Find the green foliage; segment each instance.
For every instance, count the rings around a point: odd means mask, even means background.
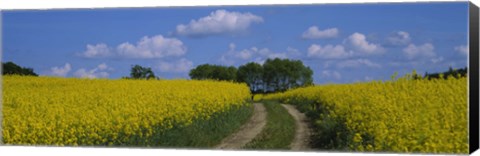
[[[133,67],[132,65],[130,76],[131,79],[155,79],[156,77],[154,73],[153,72],[150,67],[143,67],[139,65],[134,65]]]
[[[189,76],[193,79],[203,80],[205,79],[222,80],[242,82],[246,83],[249,86],[252,93],[261,93],[285,91],[289,89],[313,85],[313,71],[299,60],[293,60],[276,58],[274,59],[267,59],[263,65],[252,62],[242,65],[237,69],[232,66],[225,66],[205,64],[200,65],[190,71]]]
[[[417,74],[413,72],[397,79],[392,75],[392,81],[373,81],[366,83],[342,84],[333,84],[302,88],[265,96],[263,99],[280,100],[285,103],[296,104],[298,109],[304,111],[313,122],[314,133],[312,137],[312,144],[314,148],[340,150],[391,152],[452,153],[468,153],[467,86],[467,77],[455,78],[451,76],[439,79],[415,79]]]
[[[453,69],[451,66],[448,71],[444,72],[436,73],[430,73],[426,72],[424,76],[424,78],[431,79],[447,79],[449,77],[459,78],[463,77],[467,77],[468,73],[468,71],[467,67],[466,67],[462,69]]]
[[[274,59],[267,59],[263,66],[264,71],[263,76],[263,82],[265,91],[275,91],[273,92],[281,91],[285,91],[289,89],[306,86],[313,85],[313,77],[312,79],[313,71],[308,67],[304,66],[300,60],[296,60],[282,59],[276,58]]]
[[[35,73],[32,68],[29,68],[21,67],[16,64],[12,62],[5,62],[7,63],[2,63],[2,74],[5,75],[26,75],[37,76],[39,75]]]
[[[294,138],[295,132],[295,121],[291,115],[289,115],[288,111],[284,108],[277,102],[271,101],[264,101],[264,105],[267,111],[267,124],[259,135],[253,140],[244,147],[246,149],[289,149],[289,145],[290,145]]]
[[[143,147],[147,146],[154,147],[169,147],[184,148],[188,147],[190,148],[194,147],[199,148],[211,148],[221,143],[222,139],[232,134],[246,122],[253,113],[253,109],[252,105],[242,105],[244,106],[233,107],[229,110],[213,114],[208,120],[200,119],[195,120],[191,125],[185,126],[174,126],[173,128],[153,137],[148,137],[136,135],[131,137],[132,142],[127,144],[129,146],[136,146]],[[117,144],[118,146],[123,144]]]
[[[244,65],[240,66],[237,72],[237,81],[241,82],[245,82],[250,88],[251,92],[253,92],[254,93],[259,91],[262,86],[263,69],[261,65],[257,63],[251,62]]]
[[[201,80],[210,79],[214,80],[235,81],[236,79],[237,69],[233,66],[229,66],[229,67],[217,65],[204,64],[198,66],[190,71],[189,75],[192,79]]]

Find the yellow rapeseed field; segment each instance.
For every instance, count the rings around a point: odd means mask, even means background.
[[[164,140],[158,136],[168,136],[167,131],[171,129],[186,127],[197,121],[207,121],[214,115],[219,115],[251,105],[245,102],[250,98],[249,88],[244,84],[226,82],[186,80],[117,80],[39,77],[17,76],[3,76],[3,137],[5,144],[51,145],[143,145],[148,141],[156,141],[160,146]],[[214,127],[215,130],[223,127]],[[211,124],[207,126],[219,126]],[[144,138],[154,138],[149,140]]]
[[[314,118],[317,132],[324,135],[331,129],[336,129],[331,132],[332,137],[324,136],[317,136],[326,140],[317,140],[318,142],[335,141],[335,147],[341,147],[342,142],[336,139],[344,138],[346,145],[341,148],[357,151],[421,152],[422,153],[468,153],[467,88],[467,78],[434,79],[430,80],[424,79],[415,80],[407,76],[394,81],[375,81],[364,83],[323,85],[297,89],[283,93],[266,96],[264,99],[275,99],[294,104],[316,114]],[[342,125],[345,126],[346,132],[339,131]],[[335,124],[327,123],[334,120]],[[342,134],[347,136],[339,136]]]

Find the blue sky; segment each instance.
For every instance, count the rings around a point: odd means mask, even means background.
[[[68,77],[117,78],[129,75],[131,65],[136,64],[152,68],[156,74],[162,78],[188,78],[188,71],[198,65],[206,63],[238,66],[251,61],[261,63],[268,58],[288,58],[301,60],[314,71],[314,82],[318,84],[329,83],[347,83],[374,80],[388,80],[393,73],[397,72],[402,75],[415,69],[418,73],[446,71],[449,67],[460,68],[467,66],[468,2],[444,3],[360,4],[348,4],[252,6],[198,7],[176,7],[121,9],[34,10],[2,11],[3,46],[2,62],[12,61],[20,65],[33,68],[36,73],[42,75]]]

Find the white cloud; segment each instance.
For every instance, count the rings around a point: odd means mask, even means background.
[[[406,48],[403,49],[403,51],[407,58],[413,60],[411,59],[424,58],[432,58],[436,56],[435,52],[434,51],[434,46],[430,43],[425,43],[425,44],[418,46],[413,44],[409,44]]]
[[[134,45],[127,42],[121,44],[117,46],[117,55],[128,58],[161,58],[169,56],[181,56],[186,53],[187,49],[183,44],[183,42],[175,38],[166,38],[161,35],[150,37],[146,36],[144,37]]]
[[[433,63],[438,63],[443,61],[445,59],[443,57],[439,57],[437,58],[433,58],[429,60]]]
[[[136,44],[132,44],[128,42],[123,43],[116,46],[116,49],[108,47],[107,44],[87,45],[87,50],[78,55],[89,58],[114,57],[131,58],[141,59],[162,58],[172,56],[181,56],[186,53],[187,49],[183,42],[175,38],[166,38],[161,35],[157,35],[152,37],[145,36],[139,40]]]
[[[250,49],[245,49],[239,52],[235,55],[236,57],[244,60],[249,59],[252,57],[253,53],[258,51],[255,47]]]
[[[380,44],[369,43],[366,39],[365,35],[358,33],[354,33],[344,40],[343,44],[333,45],[329,44],[324,46],[316,44],[312,44],[308,49],[307,57],[313,57],[325,59],[342,59],[354,56],[359,56],[370,55],[381,54],[385,52],[385,50]]]
[[[325,60],[321,62],[323,62],[322,65],[323,63],[323,68],[330,68],[328,67],[332,66],[332,63],[333,65],[336,61],[329,60]]]
[[[104,70],[108,68],[109,67],[105,64],[107,63],[103,63],[97,66],[99,70]]]
[[[314,57],[326,59],[336,59],[345,58],[350,56],[353,54],[350,52],[346,52],[344,47],[341,45],[335,45],[337,46],[329,45],[323,46],[315,44],[312,44],[308,49],[307,57]]]
[[[88,70],[88,72],[86,69],[82,68],[78,70],[74,73],[74,77],[75,76],[83,78],[91,78],[89,79],[98,78],[106,78],[110,75],[108,73],[103,71],[101,72],[93,72],[92,70]]]
[[[381,46],[378,44],[370,43],[366,40],[366,36],[364,34],[358,33],[354,33],[347,38],[346,42],[350,44],[354,49],[366,54],[379,54],[383,53],[385,49]]]
[[[158,69],[163,72],[167,72],[182,73],[187,72],[191,69],[193,68],[193,62],[187,59],[183,58],[173,62],[169,62],[161,61],[158,66]]]
[[[84,69],[86,68],[81,68],[77,70],[74,74],[74,76],[84,78],[91,78],[89,79],[98,78],[108,78],[109,74],[106,70],[111,69],[113,68],[109,68],[105,63],[101,63],[103,64],[100,64],[96,67],[90,70]]]
[[[459,45],[461,46],[457,46],[453,49],[463,55],[467,56],[469,51],[468,47],[465,45]]]
[[[297,49],[291,47],[287,47],[287,49],[286,50],[289,55],[300,56],[301,54],[301,52]]]
[[[231,12],[224,10],[217,10],[209,15],[210,16],[203,17],[197,20],[191,20],[189,24],[185,25],[183,24],[177,25],[176,29],[176,33],[180,35],[193,36],[214,35],[218,34],[231,33],[236,33],[240,32],[245,31],[249,28],[252,23],[258,23],[263,22],[263,18],[259,16],[249,13]]]
[[[372,68],[379,68],[383,67],[379,64],[373,62],[367,59],[357,59],[353,60],[348,60],[337,63],[337,67],[340,68],[357,68],[363,66],[369,67]]]
[[[411,39],[409,33],[407,32],[401,31],[399,31],[389,37],[387,39],[388,42],[393,45],[408,45],[406,44],[410,43]]]
[[[230,43],[229,46],[229,51],[234,51],[236,47],[237,46],[233,43]]]
[[[307,39],[317,39],[330,38],[334,38],[338,36],[339,30],[336,28],[331,28],[323,30],[318,30],[320,29],[316,26],[312,26],[306,30],[302,35],[302,38]]]
[[[268,51],[268,55],[267,53],[266,57],[272,59],[276,58],[280,58],[284,59],[287,58],[287,54],[284,52],[274,52],[270,51],[267,49]]]
[[[232,65],[236,63],[236,60],[231,58],[230,54],[229,53],[225,53],[227,54],[222,55],[219,60],[219,62],[220,62],[227,65]]]
[[[321,77],[326,78],[333,78],[338,80],[341,79],[342,76],[341,75],[339,72],[335,71],[324,70],[323,72],[322,70]]]
[[[396,62],[388,62],[388,65],[392,66],[397,67],[417,66],[423,65],[424,61],[402,61],[398,62],[394,61]]]
[[[236,51],[235,46],[236,48],[235,44],[231,43],[230,45],[229,43],[229,51],[222,55],[220,59],[220,62],[228,65],[233,65],[239,61],[242,62],[248,62],[253,61],[262,64],[266,59],[271,58],[271,59],[276,58],[288,58],[291,54],[291,56],[295,56],[295,49],[292,48],[288,49],[287,47],[287,52],[274,52],[267,48],[264,48],[260,49],[256,47],[252,47],[248,49],[244,49],[239,51]]]
[[[85,57],[90,58],[94,58],[107,57],[112,55],[109,47],[105,44],[103,43],[99,43],[101,44],[91,45],[89,44],[85,47],[88,49],[84,52],[79,55]]]
[[[445,64],[447,60],[442,56],[438,56],[435,52],[435,48],[433,44],[429,43],[427,43],[420,45],[410,44],[406,47],[403,49],[403,53],[408,60],[399,62],[395,61],[389,62],[388,65],[398,67],[412,67],[436,65],[436,66],[440,65]]]
[[[53,75],[58,76],[65,77],[71,69],[71,65],[68,63],[67,63],[62,67],[53,67],[51,68],[51,72],[49,72]]]

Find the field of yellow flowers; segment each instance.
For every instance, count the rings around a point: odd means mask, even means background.
[[[424,153],[468,153],[467,88],[467,78],[428,79],[414,79],[408,75],[405,77],[390,81],[375,81],[363,83],[343,84],[334,84],[302,88],[282,93],[267,96],[263,99],[270,99],[279,100],[286,103],[296,104],[298,108],[306,112],[308,116],[312,119],[315,133],[312,140],[313,145],[317,148],[342,150],[361,151],[401,152]]]
[[[250,117],[253,107],[245,101],[250,97],[249,88],[244,84],[227,82],[184,80],[122,80],[63,78],[16,76],[3,76],[3,138],[5,144],[26,145],[41,145],[74,146],[81,145],[120,146],[124,145],[129,146],[195,147],[209,147],[213,146],[235,130]]]

